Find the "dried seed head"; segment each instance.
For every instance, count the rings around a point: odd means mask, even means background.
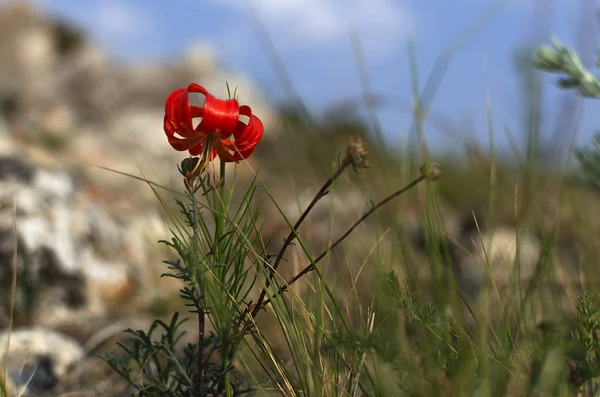
[[[569,375],[568,376],[569,381],[571,384],[580,387],[585,381],[582,369],[576,360],[570,359],[567,363]]]
[[[352,139],[346,151],[346,160],[350,162],[353,166],[355,170],[369,168],[369,163],[367,158],[368,150],[365,143],[360,137],[361,136],[357,136]]]
[[[189,174],[194,173],[200,160],[198,157],[189,157],[184,159],[181,163],[179,168],[182,175],[187,178],[189,177]]]
[[[427,162],[421,166],[420,171],[421,175],[426,179],[430,181],[434,181],[438,180],[441,176],[442,172],[441,168],[439,164],[434,162]]]

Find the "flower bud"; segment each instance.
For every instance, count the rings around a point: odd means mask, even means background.
[[[179,170],[181,174],[185,177],[188,177],[188,174],[194,171],[200,160],[198,157],[188,157],[183,160],[180,165]]]
[[[434,162],[427,162],[420,167],[421,176],[430,181],[434,181],[438,180],[441,176],[442,172],[441,168],[439,164]]]

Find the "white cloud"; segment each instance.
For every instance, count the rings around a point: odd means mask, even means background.
[[[253,0],[246,2],[239,0],[211,0],[216,4],[242,7],[248,4],[255,9],[262,21],[276,41],[285,40],[285,44],[289,46],[302,45],[315,45],[330,44],[349,37],[350,28],[354,27],[360,34],[366,48],[383,50],[394,44],[412,30],[415,23],[413,14],[405,0]]]

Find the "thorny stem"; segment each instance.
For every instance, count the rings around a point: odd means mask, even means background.
[[[353,164],[351,157],[345,157],[342,161],[336,172],[329,178],[317,193],[309,205],[292,228],[277,256],[275,261],[271,269],[265,285],[251,314],[252,318],[255,318],[262,307],[271,300],[268,300],[264,303],[263,303],[275,272],[284,256],[285,252],[290,245],[297,237],[297,231],[305,219],[320,199],[327,195],[329,193],[328,189],[333,183],[345,170],[349,166]]]
[[[254,310],[257,311],[266,306],[274,298],[282,294],[289,289],[290,286],[303,276],[313,270],[316,264],[319,262],[333,249],[349,236],[354,230],[358,226],[370,216],[378,209],[390,201],[408,191],[427,178],[423,174],[401,189],[393,193],[375,205],[358,219],[352,226],[328,248],[324,251],[310,264],[306,266],[306,267],[279,289],[273,298],[265,300],[261,305],[257,305]]]

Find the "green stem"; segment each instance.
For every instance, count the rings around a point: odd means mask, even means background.
[[[220,182],[219,180],[220,185],[216,197],[215,204],[220,210],[215,213],[216,219],[215,242],[219,242],[223,234],[225,217],[227,208],[224,200],[225,186],[225,162],[219,159],[220,163],[220,176],[219,174]],[[214,251],[216,255],[218,261],[222,261],[222,252],[220,246],[216,246]]]
[[[203,386],[204,380],[204,346],[205,324],[205,310],[203,298],[204,294],[202,274],[198,266],[197,258],[192,261],[193,269],[188,269],[197,294],[198,300],[197,304],[198,324],[198,368],[195,381],[196,390],[198,397],[204,394]],[[194,179],[191,183],[188,189],[192,205],[193,222],[192,253],[196,255],[199,251],[198,240],[199,242],[198,219],[198,204],[196,199],[195,186],[196,181]]]
[[[220,159],[220,184],[216,202],[217,206],[222,210],[217,213],[216,225],[215,242],[219,243],[224,232],[224,224],[228,205],[226,204],[225,197],[225,169],[226,163]],[[227,342],[227,338],[222,338],[221,358],[223,369],[227,368],[230,364],[229,355],[229,345]],[[232,390],[230,386],[230,372],[228,372],[224,375],[223,382],[223,386],[226,397],[232,397]],[[215,252],[219,263],[223,262],[224,258],[223,257],[224,253],[220,246],[215,247]],[[222,282],[224,282],[224,273]]]

